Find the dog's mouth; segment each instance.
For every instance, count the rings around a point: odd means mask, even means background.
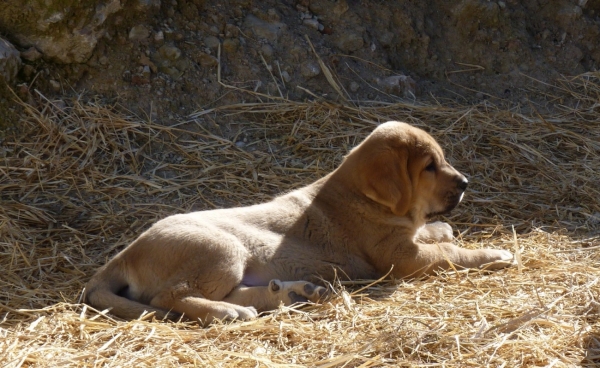
[[[429,221],[440,215],[444,215],[450,213],[452,209],[453,208],[442,211],[434,212],[430,213],[425,216],[427,221]]]
[[[464,192],[461,192],[457,194],[448,194],[446,197],[446,205],[443,210],[431,212],[426,215],[426,220],[430,220],[436,216],[449,214],[462,200],[464,196]]]

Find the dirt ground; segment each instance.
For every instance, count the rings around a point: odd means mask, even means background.
[[[236,87],[290,100],[320,99],[342,102],[346,100],[360,101],[437,100],[447,104],[455,102],[476,104],[488,100],[527,109],[543,110],[552,109],[551,103],[532,92],[561,75],[575,75],[596,70],[600,55],[597,38],[600,33],[597,17],[600,6],[595,2],[557,0],[537,2],[463,0],[459,2],[432,0],[417,2],[400,2],[328,0],[249,1],[168,0],[157,2],[160,6],[141,13],[133,9],[132,1],[108,21],[108,28],[88,62],[76,64],[62,64],[42,59],[25,62],[16,91],[26,101],[37,95],[36,89],[49,98],[75,95],[100,96],[108,101],[116,99],[124,106],[163,125],[170,125],[195,111],[218,105],[246,102],[248,97],[235,92]],[[319,59],[326,65],[340,88],[336,91],[319,65]],[[4,92],[3,107],[10,107],[11,96]],[[4,120],[18,119],[13,115]]]

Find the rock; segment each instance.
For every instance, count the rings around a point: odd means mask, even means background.
[[[228,38],[223,41],[223,51],[230,54],[234,53],[238,50],[240,45],[240,41],[238,39],[232,38]]]
[[[34,47],[50,60],[63,63],[83,63],[89,59],[98,41],[106,32],[106,19],[122,8],[122,0],[110,0],[99,2],[94,6],[90,6],[90,2],[71,0],[59,0],[29,1],[25,3],[20,0],[3,0],[0,15],[0,31],[10,34],[15,43],[24,48]]]
[[[350,87],[351,92],[357,92],[360,87],[359,84],[353,81],[350,84],[349,89]]]
[[[150,30],[147,26],[143,25],[139,25],[132,27],[130,31],[128,36],[129,40],[136,42],[142,41],[146,39],[150,36]]]
[[[173,61],[179,59],[181,56],[181,50],[174,46],[170,45],[164,45],[160,47],[158,51],[161,57],[165,59]]]
[[[16,91],[19,98],[24,101],[27,101],[30,96],[30,92],[27,83],[21,83],[16,86]]]
[[[344,52],[348,52],[355,51],[363,47],[364,43],[362,35],[358,33],[348,30],[348,32],[338,33],[334,40],[334,44],[341,50]]]
[[[319,27],[320,25],[317,19],[311,18],[307,19],[305,19],[303,20],[303,24],[307,26],[316,30],[319,30]]]
[[[60,91],[61,87],[60,83],[54,80],[49,80],[49,83],[52,89],[56,92]]]
[[[228,24],[225,25],[225,37],[231,38],[236,37],[238,37],[239,33],[239,29],[233,24],[228,23]]]
[[[349,6],[346,0],[311,0],[310,3],[309,8],[311,12],[319,16],[319,18],[324,20],[328,22],[333,21],[339,19],[342,15],[348,11]]]
[[[282,19],[281,18],[279,14],[276,9],[272,8],[267,10],[267,16],[270,21],[274,22],[278,22]]]
[[[392,76],[381,79],[376,79],[377,84],[386,92],[392,94],[401,96],[407,98],[414,98],[416,94],[416,82],[409,76],[401,75],[396,76]]]
[[[149,65],[143,66],[142,70],[140,73],[136,74],[131,77],[131,83],[135,85],[140,85],[149,84],[150,82],[151,71],[149,66],[147,66]]]
[[[154,34],[154,42],[158,44],[162,44],[164,42],[165,38],[163,31],[159,31]]]
[[[190,60],[182,56],[182,53],[180,49],[170,44],[165,44],[158,49],[158,52],[151,55],[153,62],[158,70],[159,71],[170,76],[174,79],[179,79],[183,74],[191,65]],[[149,63],[148,67],[152,67]]]
[[[125,71],[124,71],[122,76],[123,80],[127,82],[131,82],[132,77],[131,72],[132,71],[127,70]]]
[[[392,44],[394,37],[394,33],[389,31],[385,31],[383,32],[377,36],[378,40],[383,47],[390,47]]]
[[[210,49],[216,49],[218,48],[220,44],[220,40],[217,37],[213,36],[209,36],[204,39],[204,41],[205,45]]]
[[[265,39],[276,43],[278,39],[286,28],[287,28],[285,24],[277,22],[273,23],[266,22],[260,19],[253,15],[249,15],[244,19],[243,27],[252,32],[256,37]]]
[[[153,73],[156,73],[158,70],[157,66],[145,55],[143,55],[140,57],[139,64],[143,66],[147,66]]]
[[[273,57],[274,53],[274,48],[267,44],[263,44],[265,45],[262,45],[260,50],[263,56],[267,62],[271,61]]]
[[[40,53],[35,47],[31,47],[26,50],[21,52],[20,55],[22,59],[33,62],[41,58],[42,57],[42,53]]]
[[[146,77],[150,78],[150,66],[146,65],[144,65],[144,69],[142,69],[142,75]]]
[[[214,26],[214,25],[209,28],[209,31],[212,35],[217,36],[221,33],[218,27]]]
[[[284,70],[284,71],[281,72],[281,76],[286,83],[289,83],[291,81],[291,77],[288,72]]]
[[[11,84],[14,80],[22,64],[20,54],[14,46],[10,43],[4,39],[0,38],[0,75],[3,77],[7,84]]]
[[[315,61],[306,61],[301,64],[300,69],[301,75],[306,78],[311,78],[316,76],[320,74],[321,70],[319,64]]]
[[[211,55],[204,53],[199,53],[199,54],[196,58],[196,62],[205,68],[209,68],[218,65],[218,59]]]
[[[23,66],[22,71],[23,74],[26,80],[30,80],[34,75],[36,71],[34,67],[31,65],[26,64],[26,65]]]
[[[140,74],[136,74],[131,76],[131,83],[134,85],[142,85],[149,84],[150,82],[149,78],[147,78]]]

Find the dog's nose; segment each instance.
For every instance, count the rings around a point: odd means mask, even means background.
[[[458,183],[457,185],[460,190],[465,191],[468,185],[468,181],[463,175],[460,179],[459,177]]]

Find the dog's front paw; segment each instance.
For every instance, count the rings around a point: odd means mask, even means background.
[[[452,241],[454,237],[452,228],[449,224],[444,222],[440,221],[426,224],[420,228],[415,236],[415,241],[423,243],[448,242]]]
[[[486,258],[484,262],[478,267],[486,270],[496,270],[500,269],[514,265],[516,260],[512,253],[506,250],[485,249]]]
[[[314,284],[306,281],[287,281],[283,282],[274,278],[269,284],[269,290],[272,294],[276,294],[285,305],[290,305],[296,303],[309,302],[307,301],[317,302],[326,296],[328,292],[326,288]]]

